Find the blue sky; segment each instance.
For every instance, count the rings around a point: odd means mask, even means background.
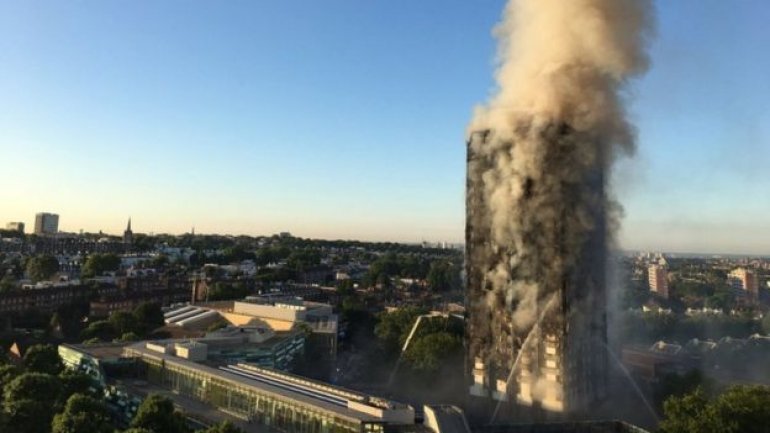
[[[461,241],[464,221],[464,131],[474,105],[484,101],[491,92],[495,42],[490,33],[505,3],[501,0],[268,1],[0,1],[0,221],[33,221],[35,211],[58,211],[62,229],[119,232],[130,215],[136,231],[181,233],[195,226],[197,232],[265,234],[286,230],[302,236],[410,241]],[[770,170],[770,55],[769,9],[763,0],[682,0],[658,3],[658,37],[651,49],[654,69],[632,87],[631,115],[640,130],[637,157],[619,164],[615,191],[626,210],[620,240],[623,247],[667,250],[770,253]]]

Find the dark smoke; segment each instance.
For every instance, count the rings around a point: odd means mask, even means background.
[[[488,367],[502,370],[498,377],[507,375],[518,350],[548,305],[550,319],[536,332],[561,338],[568,321],[571,333],[589,332],[606,335],[604,286],[607,247],[616,223],[617,206],[608,198],[606,181],[612,164],[618,153],[633,153],[635,132],[626,118],[622,93],[628,79],[645,71],[649,63],[644,49],[651,29],[651,0],[510,0],[506,7],[503,20],[495,32],[500,41],[497,91],[487,104],[477,109],[470,127],[468,175],[468,274],[471,324],[469,339],[471,359],[481,358]],[[585,358],[594,347],[564,347],[563,357]],[[541,377],[533,377],[531,386],[536,400],[547,392]],[[598,317],[573,324],[570,320],[579,314]]]

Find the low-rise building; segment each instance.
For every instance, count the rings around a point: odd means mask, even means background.
[[[109,401],[119,409],[130,405],[134,410],[123,410],[123,414],[130,420],[141,396],[156,392],[167,393],[183,411],[190,412],[204,422],[216,412],[240,420],[240,426],[250,432],[271,429],[312,433],[379,433],[390,427],[415,427],[415,411],[411,406],[272,369],[259,367],[249,363],[238,363],[214,366],[208,363],[194,362],[211,347],[201,342],[168,342],[143,342],[120,345],[88,346],[61,345],[59,351],[67,367],[88,373],[113,401]],[[213,410],[200,410],[205,406]]]

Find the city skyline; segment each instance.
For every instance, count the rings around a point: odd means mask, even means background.
[[[0,5],[0,56],[5,59],[0,81],[4,102],[0,107],[0,151],[10,157],[0,172],[0,220],[32,223],[35,214],[46,210],[61,215],[60,230],[121,234],[130,215],[138,232],[205,233],[266,235],[284,230],[303,237],[406,241],[462,241],[465,131],[473,107],[489,95],[495,42],[488,30],[498,19],[503,0],[474,5],[430,2],[359,6],[348,2],[309,6],[233,3],[226,7],[199,4],[194,11],[177,3],[93,4],[19,3]],[[618,240],[621,248],[681,252],[768,254],[770,204],[763,200],[770,178],[762,163],[768,159],[769,89],[762,75],[770,61],[757,54],[770,40],[763,27],[769,13],[758,0],[732,5],[689,0],[668,5],[658,1],[658,35],[651,48],[652,70],[632,87],[630,115],[640,131],[637,157],[621,161],[615,176],[614,193],[626,210]]]

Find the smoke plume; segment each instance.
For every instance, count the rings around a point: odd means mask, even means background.
[[[652,0],[510,0],[494,35],[500,40],[495,92],[486,104],[476,108],[469,130],[469,243],[469,261],[479,269],[479,288],[470,287],[471,316],[470,335],[470,354],[499,366],[510,365],[514,353],[495,353],[499,346],[517,347],[533,328],[546,304],[555,294],[571,285],[585,292],[577,296],[589,308],[604,300],[604,270],[607,246],[617,207],[607,198],[606,179],[612,163],[619,154],[633,154],[635,134],[626,117],[624,105],[626,82],[647,70],[649,61],[644,48],[651,33]],[[586,301],[594,290],[602,293],[599,300]],[[562,305],[556,306],[567,314],[577,314]]]

